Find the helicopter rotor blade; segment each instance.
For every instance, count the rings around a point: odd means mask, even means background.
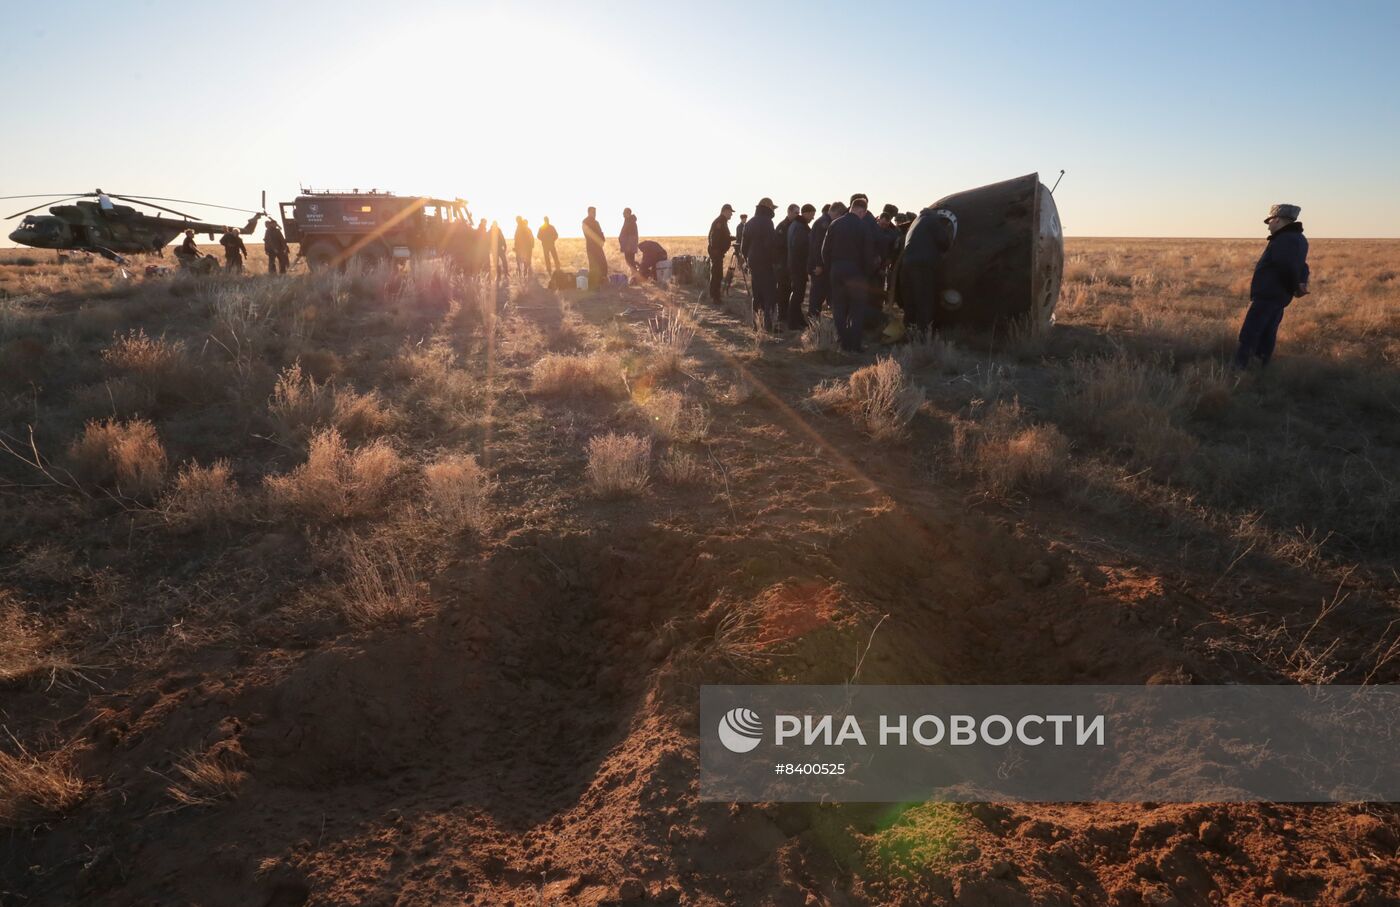
[[[113,195],[114,198],[119,197],[129,200],[154,201],[162,201],[235,211],[246,213],[257,213],[249,209],[245,209],[227,206],[218,205],[189,200],[159,197],[139,196],[117,196]]]
[[[51,194],[17,195],[13,196],[0,196],[0,200],[8,200],[34,198],[54,198],[62,196],[67,196],[71,198],[76,198],[95,194],[93,193],[53,193]]]
[[[67,198],[63,198],[56,201],[51,201],[42,203],[31,208],[6,217],[5,220],[10,220],[43,208],[52,206],[80,198],[85,197],[85,195],[77,195]]]
[[[143,205],[180,216],[180,217],[192,220],[198,220],[200,219],[173,209],[154,204],[152,202],[144,200],[139,200],[135,197],[130,197],[117,195],[113,195],[109,197]]]

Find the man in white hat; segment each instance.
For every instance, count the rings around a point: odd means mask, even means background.
[[[1246,369],[1251,358],[1257,356],[1266,366],[1272,357],[1279,328],[1285,309],[1293,299],[1308,294],[1309,267],[1307,263],[1308,243],[1298,218],[1300,207],[1289,204],[1275,204],[1264,221],[1270,231],[1267,244],[1256,265],[1250,288],[1250,304],[1239,333],[1239,345],[1233,363],[1239,369]]]

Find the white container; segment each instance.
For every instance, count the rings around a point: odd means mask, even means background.
[[[672,260],[666,259],[657,263],[657,283],[662,286],[670,286],[672,278]]]
[[[588,278],[581,275],[576,278],[576,288],[580,290],[586,290],[588,287]]]

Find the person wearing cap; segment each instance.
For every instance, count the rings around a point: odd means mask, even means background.
[[[917,339],[926,338],[933,325],[939,294],[938,277],[940,263],[944,254],[951,248],[956,238],[957,224],[955,214],[945,209],[926,208],[909,224],[898,263],[893,295],[903,310],[906,331]]]
[[[596,216],[596,207],[589,206],[588,215],[582,222],[582,229],[585,241],[588,265],[588,286],[590,290],[599,290],[607,280],[608,270],[604,249],[605,237]]]
[[[709,295],[712,302],[719,305],[721,298],[721,286],[724,258],[733,242],[728,224],[733,215],[733,206],[727,203],[722,206],[721,212],[712,223],[707,239],[708,254],[711,261]]]
[[[267,257],[269,274],[286,274],[290,263],[290,252],[288,243],[280,227],[275,220],[269,217],[265,225],[264,242],[264,251]]]
[[[821,247],[832,219],[831,212],[832,205],[828,203],[822,207],[820,216],[815,219],[810,227],[809,248],[807,258],[810,276],[810,294],[808,304],[808,319],[819,319],[823,306],[829,297],[830,284],[829,277],[821,265]]]
[[[241,273],[243,268],[243,260],[248,254],[247,250],[238,228],[234,227],[229,227],[220,239],[220,243],[225,249],[225,269],[234,273]]]
[[[1277,204],[1272,206],[1265,220],[1269,233],[1265,248],[1255,267],[1250,288],[1250,303],[1239,333],[1239,344],[1233,363],[1239,369],[1246,369],[1251,358],[1257,356],[1266,367],[1270,362],[1285,309],[1293,299],[1307,294],[1310,271],[1307,263],[1308,243],[1298,218],[1301,208],[1290,204]]]
[[[195,238],[195,233],[193,229],[186,229],[184,233],[184,238],[179,251],[188,255],[196,257],[200,255]]]
[[[744,230],[741,251],[747,262],[750,275],[753,311],[755,324],[765,330],[772,330],[776,314],[776,284],[775,263],[778,242],[773,224],[776,207],[771,198],[765,197],[757,204],[754,215],[748,222]]]
[[[831,278],[831,307],[841,348],[849,352],[860,352],[862,348],[862,333],[866,315],[865,304],[876,262],[875,239],[864,218],[867,203],[864,197],[856,196],[849,210],[835,217],[826,233],[822,248],[822,266]],[[831,213],[836,214],[839,207],[834,203]]]
[[[793,330],[801,330],[806,327],[806,318],[804,314],[804,305],[809,269],[809,254],[811,231],[810,225],[816,214],[815,206],[809,203],[803,205],[797,217],[789,225],[786,239],[787,251],[787,264],[790,288],[787,299],[779,299],[784,308],[783,319],[787,327]]]
[[[635,273],[638,268],[636,257],[639,237],[637,219],[629,207],[623,209],[623,224],[619,232],[618,241],[620,249],[631,271]]]

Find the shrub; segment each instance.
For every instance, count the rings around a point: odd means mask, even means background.
[[[839,341],[834,322],[829,319],[818,318],[810,321],[800,336],[799,345],[802,350],[810,352],[833,351],[839,349]]]
[[[478,532],[486,531],[490,524],[490,514],[487,504],[488,499],[496,487],[474,456],[467,454],[448,454],[425,466],[423,470],[423,479],[426,504],[430,518],[444,531],[455,532],[465,528]]]
[[[536,393],[550,395],[576,395],[599,394],[620,395],[624,389],[622,384],[623,368],[620,359],[610,354],[575,355],[551,353],[536,361],[531,371],[531,388]]]
[[[599,492],[606,495],[637,493],[644,489],[648,481],[650,465],[651,440],[632,434],[609,433],[591,439],[588,446],[588,461],[587,472],[591,485]]]
[[[698,330],[697,319],[677,308],[654,317],[648,323],[647,342],[653,348],[652,367],[659,374],[668,374],[679,370],[682,360]]]
[[[127,376],[150,395],[153,400],[162,401],[195,399],[202,384],[202,375],[194,367],[182,343],[149,337],[143,329],[135,329],[116,338],[112,345],[103,351],[102,358],[107,366]]]
[[[687,405],[684,395],[675,391],[661,390],[649,394],[639,403],[639,407],[647,418],[653,434],[660,438],[671,440],[700,441],[707,435],[710,422],[709,410],[702,404],[696,403]]]
[[[285,475],[269,476],[265,481],[270,502],[275,509],[307,519],[347,519],[372,513],[381,506],[403,465],[402,459],[385,441],[379,439],[355,450],[348,449],[344,439],[335,428],[319,431],[309,442],[307,462]]]
[[[879,441],[901,438],[925,401],[924,389],[909,384],[898,361],[892,358],[882,358],[872,365],[864,367],[852,373],[847,382],[826,382],[814,391],[811,400],[817,407],[837,409],[849,413],[862,428]]]
[[[954,429],[953,454],[962,470],[976,475],[988,490],[1004,495],[1014,490],[1042,490],[1055,487],[1063,481],[1068,467],[1069,442],[1056,426],[1047,424],[1028,425],[1024,423],[1019,403],[997,403],[982,422],[959,422]]]
[[[407,561],[393,544],[386,542],[373,544],[352,536],[343,541],[345,579],[339,591],[338,603],[342,612],[353,624],[368,625],[412,619],[422,612],[423,603],[416,577]]]
[[[208,528],[235,518],[241,509],[241,502],[237,488],[231,477],[231,470],[228,461],[222,459],[205,468],[193,462],[184,465],[176,477],[172,487],[166,494],[162,502],[161,511],[167,522],[174,526],[189,528]]]
[[[152,424],[142,418],[125,422],[111,420],[87,422],[83,433],[70,445],[69,456],[76,476],[93,484],[114,489],[120,494],[135,498],[150,498],[159,491],[167,466],[166,453]]]
[[[355,438],[364,438],[390,430],[397,422],[397,414],[376,390],[361,395],[352,388],[336,389],[330,382],[321,383],[304,373],[299,360],[279,373],[268,408],[278,434],[288,441],[303,440],[318,428],[334,425],[344,435]]]
[[[705,483],[709,477],[709,469],[693,454],[682,451],[671,450],[661,459],[660,470],[667,483],[680,485]]]

